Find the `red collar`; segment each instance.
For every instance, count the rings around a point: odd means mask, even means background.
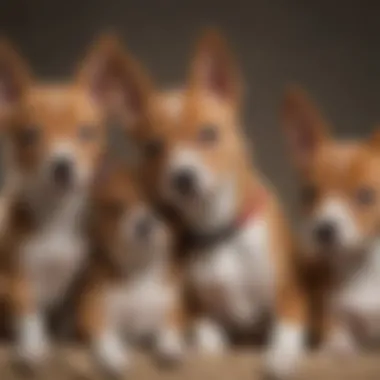
[[[239,228],[245,225],[251,219],[259,217],[265,208],[267,202],[268,194],[264,188],[261,187],[252,192],[249,194],[245,205],[241,212],[238,216],[236,220],[236,226]]]
[[[208,248],[225,240],[228,239],[235,234],[250,220],[259,216],[264,208],[267,202],[268,195],[265,189],[262,188],[249,194],[244,208],[237,218],[230,224],[210,233],[205,233],[205,234],[189,230],[184,232],[182,239],[182,243],[185,251],[201,252]]]

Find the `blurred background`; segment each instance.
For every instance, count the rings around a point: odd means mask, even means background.
[[[255,150],[254,155],[261,169],[275,185],[291,210],[295,196],[295,180],[284,151],[283,137],[279,128],[278,111],[285,84],[296,82],[304,86],[321,106],[339,136],[363,136],[380,120],[380,2],[367,0],[332,1],[328,0],[235,0],[231,1],[201,0],[41,0],[0,0],[0,31],[15,43],[34,68],[36,75],[47,80],[68,77],[90,42],[101,32],[112,30],[118,32],[129,47],[144,63],[158,83],[163,86],[180,84],[184,79],[191,49],[201,29],[211,24],[220,28],[228,38],[239,60],[246,82],[247,94],[245,112],[246,127]]]

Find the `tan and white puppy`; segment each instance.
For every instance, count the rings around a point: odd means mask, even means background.
[[[46,331],[46,315],[61,304],[73,280],[84,262],[87,252],[87,240],[83,232],[88,194],[98,162],[106,146],[106,135],[103,113],[100,108],[95,78],[87,74],[85,63],[82,71],[71,81],[63,84],[41,83],[34,80],[22,60],[10,45],[3,41],[0,46],[0,116],[6,151],[6,181],[7,197],[10,201],[5,232],[1,249],[1,269],[6,279],[6,295],[12,307],[15,328],[17,353],[23,363],[30,365],[38,364],[49,353],[49,338]]]
[[[380,301],[377,293],[380,285],[380,242],[379,238],[380,216],[379,141],[378,132],[366,141],[347,141],[335,139],[331,136],[326,122],[313,103],[301,89],[293,88],[287,93],[283,110],[283,123],[291,154],[298,173],[301,187],[302,239],[307,257],[322,273],[315,284],[316,296],[312,301],[317,307],[319,322],[325,334],[324,347],[339,353],[348,353],[375,341],[380,335]]]
[[[297,276],[295,249],[277,197],[263,179],[252,166],[241,124],[241,82],[234,60],[223,40],[216,32],[204,34],[195,52],[187,85],[183,91],[164,94],[156,92],[147,77],[127,53],[119,63],[117,75],[103,76],[105,83],[109,83],[113,99],[118,99],[118,115],[128,114],[123,122],[142,153],[139,169],[152,199],[166,209],[170,210],[182,232],[177,235],[182,245],[177,251],[184,282],[189,286],[192,302],[191,322],[195,330],[196,344],[201,351],[216,353],[224,349],[227,343],[225,328],[251,329],[267,312],[274,317],[274,324],[266,358],[266,369],[269,374],[281,378],[291,374],[303,351],[304,341],[305,304]],[[117,81],[118,87],[110,86]]]
[[[178,290],[171,280],[171,241],[169,232],[162,220],[156,215],[144,197],[135,175],[121,165],[114,162],[104,164],[94,187],[91,198],[90,234],[93,247],[91,264],[88,270],[88,277],[80,308],[80,323],[83,331],[89,342],[97,360],[106,372],[118,376],[122,375],[129,363],[131,350],[145,338],[149,337],[153,338],[160,359],[176,360],[180,358],[183,348],[180,336],[174,334],[170,324],[170,313],[178,296]]]

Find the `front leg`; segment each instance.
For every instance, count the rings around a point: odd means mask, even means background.
[[[113,378],[122,378],[123,374],[129,367],[129,356],[127,346],[120,337],[116,330],[109,326],[108,326],[96,336],[93,339],[91,343],[92,351],[96,362],[106,374]]]
[[[160,361],[171,364],[180,362],[183,359],[185,347],[185,342],[184,340],[189,321],[189,313],[188,313],[186,300],[183,289],[182,282],[179,278],[171,279],[169,293],[174,296],[170,298],[166,312],[163,325],[159,329],[156,344],[156,353]]]
[[[216,355],[223,353],[226,349],[228,345],[228,338],[226,332],[223,327],[216,321],[209,317],[205,316],[199,316],[194,322],[194,337],[196,349],[202,353]]]
[[[93,356],[96,362],[106,374],[114,378],[120,378],[129,366],[129,358],[126,346],[118,333],[117,326],[113,325],[107,318],[104,302],[104,290],[100,283],[96,285],[92,284],[85,289],[82,296],[79,313],[79,324],[81,332],[85,338],[89,345]]]
[[[268,351],[266,354],[266,375],[271,379],[285,379],[291,377],[294,373],[305,349],[306,317],[306,302],[302,291],[297,282],[290,278],[288,278],[277,290],[275,310],[275,320],[273,329],[271,333]]]
[[[199,352],[210,355],[217,355],[225,352],[228,345],[228,338],[227,333],[222,325],[214,318],[210,312],[215,305],[215,302],[220,303],[220,296],[219,292],[213,292],[215,296],[211,299],[207,297],[200,299],[198,291],[193,288],[189,292],[189,297],[191,308],[191,322],[190,322],[195,348]]]
[[[33,299],[31,292],[30,285],[22,275],[18,275],[13,277],[11,281],[10,294],[11,303],[13,308],[16,332],[16,358],[20,364],[30,369],[33,369],[44,361],[48,355],[49,345],[47,335],[45,330],[46,326],[43,313],[37,306]]]

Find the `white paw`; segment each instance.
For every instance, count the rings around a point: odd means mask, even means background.
[[[351,334],[347,331],[343,329],[337,329],[332,332],[327,341],[322,348],[322,354],[328,356],[332,355],[335,357],[346,357],[357,353],[357,347]]]
[[[21,365],[25,365],[30,368],[33,368],[41,364],[45,361],[48,356],[49,350],[49,343],[45,331],[43,321],[39,315],[34,314],[25,316],[21,319],[18,328],[18,339],[16,347],[16,351],[17,359]]]
[[[300,357],[299,353],[291,352],[283,350],[278,349],[273,349],[268,351],[266,355],[265,372],[267,378],[272,379],[287,379],[292,376],[294,372]]]
[[[223,329],[217,324],[209,320],[201,320],[196,324],[195,329],[195,341],[196,347],[199,351],[203,353],[215,355],[223,353],[226,350],[228,343],[227,337]]]
[[[304,350],[304,340],[303,328],[300,326],[281,323],[276,326],[273,335],[271,344],[265,358],[265,375],[270,379],[287,379],[293,375],[296,370]]]
[[[183,338],[178,330],[172,329],[166,329],[161,331],[157,338],[157,345],[156,347],[158,358],[166,362],[174,363],[179,362],[183,359],[184,353],[184,343]]]
[[[98,363],[103,370],[109,375],[116,378],[121,377],[127,368],[128,370],[129,358],[125,349],[122,342],[119,340],[118,336],[111,333],[105,333],[99,338],[97,340],[94,345],[94,351],[95,357]]]

